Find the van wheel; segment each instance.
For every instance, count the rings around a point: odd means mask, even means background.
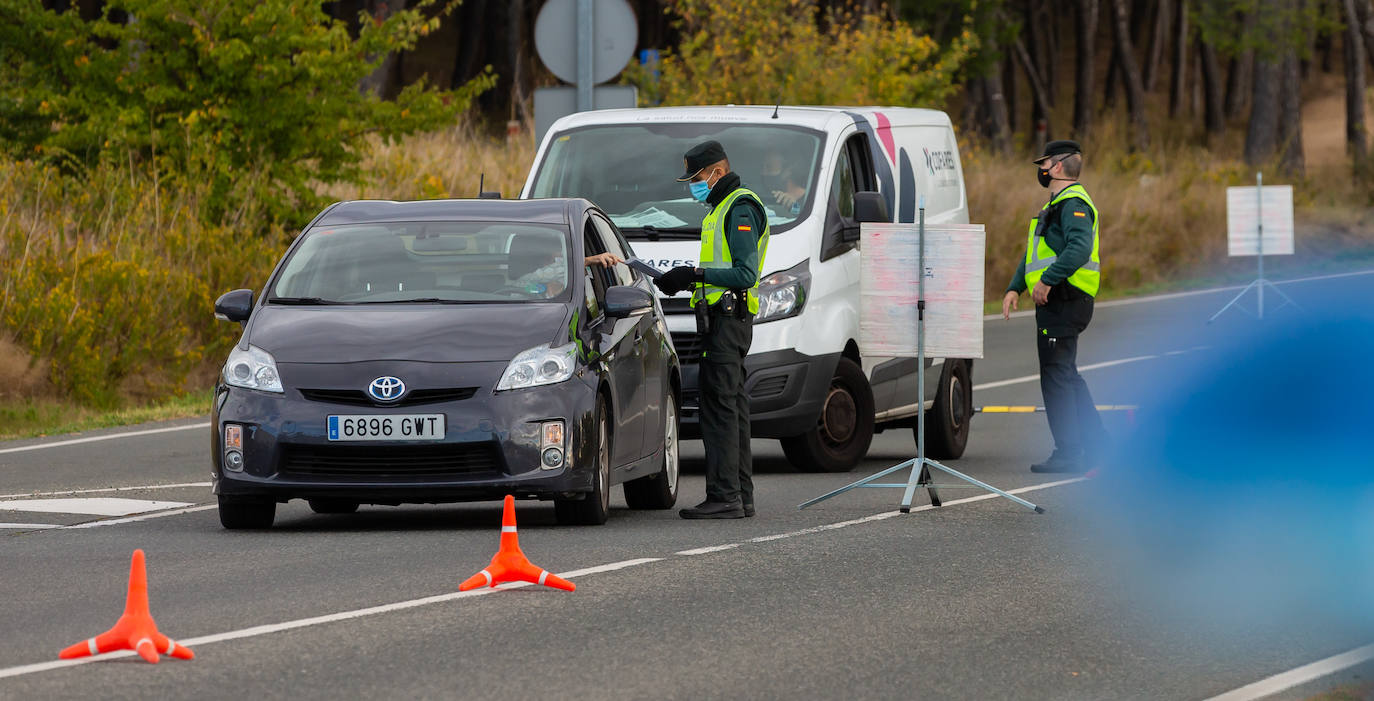
[[[849,358],[841,357],[830,385],[829,392],[815,427],[801,435],[782,439],[781,443],[786,457],[799,470],[805,472],[844,472],[853,469],[866,454],[871,443],[874,427],[874,401],[871,387],[860,366]]]
[[[555,500],[555,515],[558,523],[566,525],[598,525],[606,523],[609,514],[610,484],[611,438],[608,422],[605,398],[598,395],[595,411],[595,452],[595,465],[592,491],[584,495],[581,499]]]
[[[933,407],[926,419],[926,450],[929,457],[936,459],[955,459],[962,456],[968,442],[972,412],[972,390],[971,375],[967,362],[963,360],[952,360],[945,363],[940,378],[940,384],[935,397]],[[914,427],[912,436],[919,437]]]
[[[676,399],[670,390],[664,400],[664,444],[661,470],[656,474],[629,481],[624,483],[624,493],[628,506],[633,509],[670,509],[676,502],[678,487],[679,465],[678,442],[678,419]]]
[[[274,520],[276,502],[269,500],[243,500],[230,498],[220,495],[218,499],[218,513],[223,529],[265,529],[270,528]]]

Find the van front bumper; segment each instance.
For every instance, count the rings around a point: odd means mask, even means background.
[[[790,348],[745,356],[745,392],[750,401],[751,435],[755,438],[783,438],[801,434],[813,427],[818,420],[841,354],[805,355]],[[680,419],[681,437],[689,439],[700,439],[700,394],[698,386],[698,360],[700,356],[700,346],[695,334],[674,333],[673,337],[682,361],[683,404]]]

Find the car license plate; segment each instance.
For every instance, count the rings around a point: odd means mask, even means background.
[[[441,440],[445,437],[446,423],[444,414],[421,414],[413,415],[328,415],[328,440],[333,441],[397,441],[420,440]]]

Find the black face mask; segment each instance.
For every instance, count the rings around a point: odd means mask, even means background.
[[[1050,175],[1048,170],[1043,168],[1038,171],[1037,179],[1040,185],[1044,188],[1048,188],[1053,180]]]

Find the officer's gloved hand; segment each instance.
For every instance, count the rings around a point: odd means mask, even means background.
[[[667,295],[674,295],[689,288],[695,282],[696,276],[694,266],[678,266],[669,270],[654,281],[656,286]]]

